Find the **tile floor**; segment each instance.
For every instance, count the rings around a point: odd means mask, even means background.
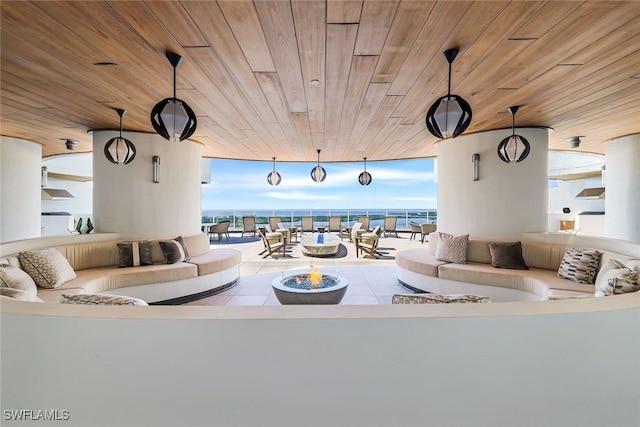
[[[397,293],[409,292],[397,283],[395,253],[399,250],[410,248],[426,248],[428,244],[421,244],[419,240],[409,240],[409,234],[399,234],[399,237],[382,237],[378,248],[383,256],[377,259],[372,257],[356,257],[354,244],[346,240],[343,241],[337,257],[318,258],[305,256],[296,241],[288,244],[286,255],[263,259],[260,253],[264,247],[258,238],[248,237],[243,238],[232,234],[231,240],[219,242],[213,239],[211,247],[215,249],[220,247],[237,249],[242,252],[242,262],[240,266],[240,282],[235,286],[219,294],[188,303],[187,305],[280,305],[270,285],[273,279],[281,276],[283,270],[314,266],[333,272],[337,272],[348,279],[349,285],[341,304],[347,305],[366,304],[390,304],[392,296]]]

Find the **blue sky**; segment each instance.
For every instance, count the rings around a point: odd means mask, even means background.
[[[319,184],[311,180],[310,172],[317,163],[296,163],[276,162],[276,169],[283,179],[277,187],[269,185],[266,178],[273,167],[272,162],[255,162],[248,161],[211,159],[211,184],[202,185],[202,209],[390,209],[435,209],[437,192],[434,169],[435,159],[401,160],[373,162],[367,161],[367,170],[372,176],[372,183],[368,186],[361,186],[358,181],[358,176],[364,169],[363,162],[345,163],[319,163],[326,169],[327,178]]]

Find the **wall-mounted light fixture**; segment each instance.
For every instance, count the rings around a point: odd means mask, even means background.
[[[448,94],[435,101],[428,111],[426,117],[426,125],[430,133],[440,139],[450,138],[454,138],[464,132],[468,127],[471,121],[472,115],[472,111],[468,102],[461,97],[451,93],[451,75],[452,63],[459,52],[459,48],[452,48],[443,53],[449,65],[448,80]]]
[[[153,183],[159,183],[159,174],[160,160],[160,156],[155,155],[152,157],[153,171]]]
[[[366,171],[366,157],[364,157],[364,171],[360,174],[358,179],[360,184],[364,186],[368,185],[372,182],[372,178],[370,173]]]
[[[275,162],[276,158],[274,156],[273,159],[273,171],[268,174],[267,179],[268,183],[273,186],[277,186],[281,181],[281,177],[279,173],[275,170]]]
[[[43,187],[44,188],[48,186],[48,170],[47,166],[42,166],[41,169],[41,187]]]
[[[478,181],[479,179],[479,165],[480,157],[479,153],[475,153],[472,155],[473,171],[473,181]]]
[[[317,166],[312,169],[311,174],[312,180],[316,182],[321,182],[325,180],[326,176],[326,172],[323,167],[321,167],[319,163],[321,149],[317,149],[318,157],[318,162]]]
[[[569,143],[571,148],[577,148],[579,147],[581,142],[581,138],[583,138],[583,136],[573,136],[567,139],[567,140]]]
[[[159,135],[168,140],[177,141],[181,141],[188,138],[195,132],[197,125],[197,120],[195,114],[186,102],[176,98],[176,69],[182,59],[180,55],[167,51],[166,56],[173,67],[173,97],[164,99],[155,105],[151,112],[151,121],[153,127]]]
[[[114,164],[128,164],[132,162],[136,155],[136,151],[135,147],[131,141],[122,137],[122,130],[123,126],[122,123],[123,117],[126,113],[126,110],[120,109],[115,109],[120,118],[120,133],[118,137],[115,137],[109,140],[105,146],[104,153],[108,161]]]
[[[64,138],[60,139],[64,141],[65,141],[65,145],[66,149],[71,151],[75,150],[78,141],[76,140]]]
[[[500,159],[508,163],[515,163],[520,162],[526,158],[530,151],[530,145],[526,138],[515,134],[515,115],[519,108],[519,106],[512,106],[507,109],[512,115],[512,135],[502,140],[498,145],[497,152]]]

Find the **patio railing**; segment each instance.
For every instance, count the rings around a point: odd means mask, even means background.
[[[342,226],[350,226],[361,216],[370,216],[370,228],[383,225],[385,216],[394,216],[398,218],[396,229],[401,230],[409,230],[409,220],[418,223],[432,223],[437,221],[437,210],[433,209],[420,210],[416,209],[360,209],[346,210],[342,209],[332,210],[302,210],[298,209],[292,210],[265,210],[261,209],[251,210],[247,209],[231,210],[202,210],[202,224],[211,224],[223,221],[230,221],[230,229],[243,229],[242,216],[255,216],[257,226],[269,226],[269,217],[275,216],[280,217],[285,226],[301,226],[301,216],[312,216],[314,220],[314,226],[328,226],[330,216],[340,216]]]

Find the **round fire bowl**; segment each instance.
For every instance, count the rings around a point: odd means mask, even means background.
[[[284,305],[297,304],[311,304],[316,305],[335,304],[339,304],[344,296],[349,282],[343,276],[335,276],[323,274],[323,276],[333,279],[335,283],[324,287],[300,288],[286,286],[284,283],[292,277],[307,275],[308,273],[294,272],[296,273],[286,275],[282,278],[277,278],[272,281],[272,285],[275,294],[280,303]]]

